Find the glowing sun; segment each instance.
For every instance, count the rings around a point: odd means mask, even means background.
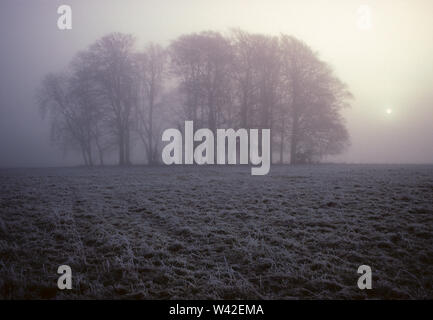
[[[391,108],[387,108],[386,110],[386,114],[390,115],[391,113],[392,115],[392,109]]]

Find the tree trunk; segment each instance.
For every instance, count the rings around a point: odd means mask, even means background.
[[[119,165],[121,166],[125,164],[125,160],[124,155],[125,155],[124,146],[124,133],[121,131],[119,134]]]
[[[124,158],[126,166],[131,164],[130,159],[130,135],[129,128],[127,128],[125,134],[125,140],[124,145],[125,143],[125,149],[124,147],[125,154]]]
[[[293,117],[291,134],[290,149],[290,163],[292,164],[296,164],[297,162],[297,151],[299,124],[298,113],[296,109],[295,110]]]
[[[285,124],[284,117],[282,117],[281,131],[280,134],[280,164],[283,164],[284,146],[284,134]]]
[[[153,145],[153,114],[154,104],[153,89],[150,96],[149,121],[149,138],[148,136],[149,141],[148,159],[149,164],[153,164],[154,160]]]
[[[88,162],[85,150],[82,144],[81,145],[81,151],[85,166],[88,166]]]
[[[88,143],[87,152],[89,164],[90,167],[94,166],[93,165],[93,161],[92,156],[90,143],[89,145]]]
[[[99,160],[100,164],[100,166],[103,166],[104,165],[103,154],[103,150],[99,143],[98,139],[95,139],[96,146],[98,151]]]

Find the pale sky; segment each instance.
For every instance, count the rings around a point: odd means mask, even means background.
[[[99,1],[0,0],[0,166],[39,166],[69,164],[77,164],[79,160],[65,157],[49,143],[49,124],[41,120],[35,101],[35,91],[45,73],[59,71],[66,67],[74,54],[105,34],[114,31],[127,32],[136,35],[141,46],[150,41],[167,44],[181,34],[211,30],[226,32],[235,26],[248,31],[276,35],[283,33],[293,35],[303,40],[319,53],[320,57],[332,65],[340,79],[347,83],[355,97],[352,108],[344,111],[352,142],[350,149],[333,161],[357,163],[433,163],[433,21],[433,0],[380,0],[372,1],[350,0],[230,0],[209,1],[205,0],[147,0]],[[72,30],[62,31],[57,29],[57,8],[61,3],[72,6]],[[357,10],[363,5],[369,6],[371,13],[371,28],[359,29]]]

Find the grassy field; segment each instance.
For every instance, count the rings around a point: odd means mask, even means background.
[[[219,299],[262,299],[321,298],[366,299],[433,298],[433,166],[353,165],[320,165],[316,166],[273,166],[268,176],[250,176],[250,167],[184,166],[171,167],[10,169],[0,171],[0,298],[59,299],[93,298],[148,299],[178,298]],[[73,290],[57,290],[57,267],[63,264],[71,266],[73,274]],[[357,286],[357,268],[363,264],[371,266],[373,273],[373,289],[360,291]]]

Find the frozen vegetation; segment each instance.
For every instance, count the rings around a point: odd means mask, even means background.
[[[45,299],[92,298],[159,299],[165,298],[236,299],[346,298],[365,299],[433,298],[433,166],[353,165],[320,165],[316,166],[273,166],[268,176],[251,176],[249,166],[207,166],[133,167],[22,169],[0,170],[0,298],[40,298]],[[71,265],[73,275],[73,289],[68,291],[57,290],[57,267],[63,264]],[[373,289],[361,291],[357,286],[357,268],[363,264],[371,266],[373,273]]]

